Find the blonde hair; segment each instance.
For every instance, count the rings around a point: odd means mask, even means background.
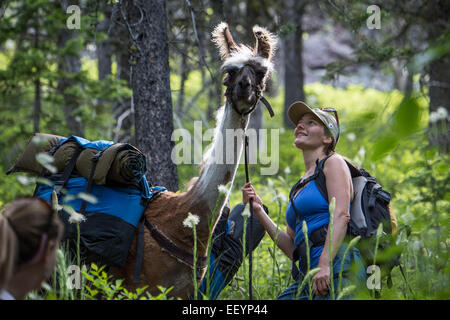
[[[23,197],[15,200],[5,207],[3,211],[0,215],[0,290],[4,287],[16,268],[32,260],[40,248],[42,237],[46,234],[48,240],[53,239],[58,239],[62,236],[63,230],[63,225],[58,215],[54,213],[50,205],[42,199],[33,197]]]

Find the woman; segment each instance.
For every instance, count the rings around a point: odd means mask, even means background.
[[[329,298],[330,276],[330,262],[329,241],[332,240],[332,249],[334,286],[337,291],[338,277],[341,266],[342,258],[345,248],[343,244],[350,216],[350,205],[353,195],[353,190],[350,172],[342,156],[333,151],[339,139],[339,126],[337,118],[337,112],[333,109],[312,109],[302,102],[294,102],[288,110],[289,119],[296,125],[294,132],[294,146],[302,150],[305,167],[305,173],[301,180],[307,182],[300,190],[295,191],[291,198],[286,211],[287,228],[286,232],[280,229],[267,215],[263,214],[262,203],[250,182],[243,187],[243,202],[247,203],[249,199],[253,199],[253,211],[273,240],[278,234],[277,243],[278,247],[292,260],[299,259],[300,275],[293,272],[296,282],[282,293],[278,299],[307,299],[309,295],[309,290],[307,286],[301,293],[297,294],[297,288],[307,270],[306,246],[302,230],[303,220],[308,228],[308,236],[310,248],[310,270],[319,266],[320,270],[312,279],[312,290],[316,298]],[[344,273],[343,288],[351,283],[347,272],[353,262],[358,262],[360,268],[363,268],[361,257],[357,249],[353,249],[348,255],[344,264]],[[329,199],[323,197],[316,185],[314,179],[310,180],[316,172],[317,165],[322,165]],[[333,237],[329,240],[329,203],[334,196],[335,206],[333,224]],[[363,280],[361,270],[359,268],[359,280]]]
[[[56,264],[56,254],[63,231],[63,225],[59,218],[45,201],[35,197],[26,197],[17,199],[8,205],[0,215],[0,300],[23,300],[29,291],[40,289],[42,281],[49,277]]]

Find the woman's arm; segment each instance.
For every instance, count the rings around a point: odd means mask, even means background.
[[[336,155],[329,158],[325,163],[324,170],[329,203],[334,196],[335,200],[335,206],[333,222],[332,251],[331,255],[333,260],[341,246],[347,231],[347,226],[350,219],[349,208],[352,195],[352,185],[350,172],[343,158],[338,155]],[[320,270],[313,279],[313,289],[317,295],[323,295],[327,293],[330,282],[330,261],[329,242],[330,244],[329,231],[327,234],[323,250],[319,260],[318,266]]]
[[[243,203],[246,204],[249,202],[249,199],[253,199],[253,212],[266,230],[273,241],[277,240],[276,244],[292,261],[292,253],[295,248],[294,243],[294,237],[295,233],[287,226],[287,232],[285,232],[279,228],[265,212],[262,206],[262,201],[256,193],[253,187],[250,182],[246,183],[242,189],[243,195]]]

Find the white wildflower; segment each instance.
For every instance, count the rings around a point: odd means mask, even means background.
[[[436,111],[431,112],[429,115],[429,122],[431,123],[435,123],[441,120],[445,120],[446,119],[448,115],[448,112],[445,107],[439,106]]]
[[[192,228],[199,223],[200,219],[199,216],[193,214],[189,212],[187,217],[186,218],[183,222],[183,224],[185,227]]]
[[[250,211],[249,206],[246,205],[244,211],[242,212],[242,216],[244,217],[248,217],[246,218],[250,217]]]
[[[288,175],[289,174],[291,173],[290,167],[288,166],[287,166],[284,171],[284,173]]]
[[[228,193],[228,190],[226,186],[224,185],[219,185],[218,187],[219,193],[225,194]]]
[[[366,151],[364,147],[361,147],[358,152],[358,156],[362,159],[366,159],[365,158]]]
[[[423,246],[422,245],[421,241],[417,240],[414,240],[412,243],[412,249],[417,252],[419,252]]]
[[[355,133],[350,133],[348,134],[347,135],[347,139],[352,142],[356,140],[356,136]]]
[[[448,115],[448,113],[447,109],[443,108],[445,107],[442,107],[442,106],[438,108],[436,112],[439,115],[440,119],[446,119]]]
[[[75,211],[72,207],[68,206],[64,206],[64,210],[68,212],[70,216],[69,219],[69,223],[73,223],[78,224],[82,222],[86,221],[86,217],[83,215]]]
[[[429,122],[431,123],[435,123],[440,120],[440,115],[436,112],[431,112],[429,115]]]
[[[269,178],[267,182],[269,188],[272,189],[273,189],[274,185],[274,181],[273,183],[272,179]]]
[[[274,197],[273,197],[272,201],[276,201],[282,203],[287,202],[288,200],[286,195],[282,193],[276,193],[278,194]]]

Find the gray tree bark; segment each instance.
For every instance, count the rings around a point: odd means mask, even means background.
[[[173,128],[172,102],[171,98],[168,42],[166,9],[164,0],[141,0],[135,2],[136,7],[126,9],[132,21],[139,21],[142,15],[142,21],[134,27],[135,41],[137,55],[135,56],[132,80],[132,84],[135,112],[135,124],[136,146],[147,156],[147,177],[149,182],[154,185],[164,186],[173,191],[178,189],[177,165],[171,160],[171,153],[175,143],[171,139]]]
[[[447,113],[447,118],[438,120],[435,124],[430,122],[429,126],[431,134],[429,140],[431,145],[437,146],[442,153],[450,153],[450,86],[450,53],[446,52],[443,56],[433,61],[429,66],[429,95],[430,99],[429,112],[434,112],[442,107],[446,109]],[[428,39],[431,44],[439,42],[441,38],[448,30],[449,25],[448,18],[448,13],[450,10],[450,4],[446,1],[438,1],[428,1],[424,11],[427,13],[428,27]],[[433,126],[438,130],[431,130]]]
[[[84,126],[81,120],[76,116],[75,111],[80,105],[78,97],[67,92],[68,89],[76,84],[76,81],[69,75],[71,75],[81,72],[81,62],[79,54],[75,54],[69,55],[67,54],[59,57],[58,66],[58,70],[62,71],[62,74],[58,82],[58,91],[62,96],[64,101],[63,106],[64,113],[67,126],[71,134],[80,136],[84,136]],[[77,30],[70,30],[66,28],[60,28],[58,34],[57,41],[59,49],[65,47],[66,43],[77,36]],[[68,1],[61,0],[60,4],[65,13],[68,5],[70,5]],[[78,1],[73,1],[77,4],[78,4]]]
[[[430,113],[435,112],[438,108],[442,107],[446,109],[448,115],[450,115],[450,107],[449,103],[450,99],[450,55],[446,55],[440,59],[433,61],[430,66],[430,73],[429,71],[430,79],[429,86],[430,106],[429,104]],[[450,116],[445,119],[441,119],[435,123],[429,123],[430,129],[433,125],[439,130],[431,131],[430,141],[431,145],[438,146],[441,151],[445,153],[450,153]]]
[[[295,26],[295,30],[282,40],[283,41],[284,63],[284,82],[285,88],[284,111],[284,124],[288,127],[294,128],[287,115],[287,110],[292,103],[297,100],[305,101],[305,96],[303,87],[304,83],[302,52],[302,27],[301,23],[305,4],[304,1],[292,0],[284,0],[284,6],[283,10],[284,14],[284,24],[288,24]]]
[[[40,123],[41,103],[41,83],[40,78],[38,75],[34,82],[35,84],[35,92],[34,111],[33,115],[34,131],[35,133],[39,132]],[[39,47],[39,34],[40,30],[39,25],[39,8],[37,9],[35,20],[35,27],[34,44],[34,48],[37,50]]]

